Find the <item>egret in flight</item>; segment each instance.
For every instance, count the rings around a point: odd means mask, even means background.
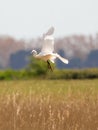
[[[51,69],[52,72],[53,70],[49,61],[52,61],[50,62],[54,63],[56,58],[57,58],[63,62],[63,63],[68,64],[69,61],[66,59],[62,57],[58,54],[53,52],[54,50],[54,39],[53,35],[54,31],[54,27],[52,27],[44,34],[43,35],[43,42],[41,51],[38,55],[36,50],[32,50],[32,52],[30,53],[32,53],[34,58],[43,60],[43,61],[47,62],[48,68]]]

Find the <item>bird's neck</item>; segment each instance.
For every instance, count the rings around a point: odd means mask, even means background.
[[[37,55],[37,51],[35,49],[33,52],[33,56],[36,57]]]

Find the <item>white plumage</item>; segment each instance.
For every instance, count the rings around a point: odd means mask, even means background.
[[[51,70],[51,67],[49,61],[49,60],[53,63],[55,62],[53,61],[57,58],[59,58],[63,63],[68,64],[68,60],[62,57],[58,54],[57,53],[53,53],[54,49],[54,36],[53,38],[54,28],[52,27],[44,34],[43,35],[43,42],[41,51],[38,55],[37,52],[34,50],[32,50],[33,56],[38,59],[41,59],[47,62],[48,64],[48,66]]]

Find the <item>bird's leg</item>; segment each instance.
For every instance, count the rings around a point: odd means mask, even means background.
[[[49,61],[50,60],[47,60],[48,68],[49,69],[53,72],[53,70]]]

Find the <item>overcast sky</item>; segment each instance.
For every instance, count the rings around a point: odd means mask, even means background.
[[[0,0],[0,35],[4,35],[3,34],[14,36],[16,38],[34,38],[42,35],[49,27],[54,26],[55,28],[55,37],[62,36],[60,37],[67,36],[73,34],[96,34],[98,31],[98,0]]]

